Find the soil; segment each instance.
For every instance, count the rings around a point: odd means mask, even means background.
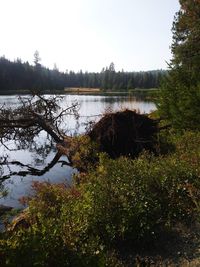
[[[149,242],[140,244],[136,247],[130,244],[124,244],[120,247],[119,251],[119,255],[121,255],[122,262],[124,262],[124,267],[200,267],[200,226],[198,223],[194,223],[188,227],[180,224],[175,226],[173,231],[160,233],[160,236],[154,241]]]

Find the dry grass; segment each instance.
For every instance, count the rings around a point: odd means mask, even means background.
[[[101,91],[100,88],[86,88],[80,87],[82,88],[79,87],[75,88],[77,87],[74,87],[70,88],[64,88],[64,91],[67,92],[82,92],[80,93],[85,92],[100,92]]]

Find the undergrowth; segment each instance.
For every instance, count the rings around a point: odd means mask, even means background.
[[[1,233],[0,246],[0,260],[1,266],[89,266],[126,266],[126,260],[122,262],[119,247],[131,245],[132,249],[146,243],[150,244],[157,241],[161,232],[170,232],[178,224],[182,224],[188,227],[195,221],[199,221],[200,197],[200,168],[199,164],[200,154],[200,134],[196,132],[188,132],[177,134],[166,132],[161,135],[162,145],[165,141],[174,148],[165,155],[155,156],[144,152],[135,160],[123,157],[113,160],[103,153],[99,155],[99,162],[95,168],[91,169],[86,173],[81,173],[75,176],[73,185],[70,187],[64,184],[34,183],[35,197],[22,199],[29,207],[26,214],[27,227],[17,226],[4,233]]]

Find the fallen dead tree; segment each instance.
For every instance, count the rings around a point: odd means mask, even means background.
[[[60,106],[58,105],[59,97],[55,96],[47,99],[39,95],[26,98],[20,98],[21,106],[13,110],[2,107],[0,109],[0,142],[6,147],[6,141],[10,140],[14,140],[24,147],[25,142],[28,146],[35,141],[33,137],[37,135],[42,131],[46,131],[51,137],[57,145],[58,152],[52,162],[45,167],[44,170],[38,170],[29,166],[23,166],[27,169],[18,173],[12,172],[4,177],[7,178],[10,174],[27,176],[28,174],[41,175],[55,165],[61,155],[65,155],[69,158],[67,163],[76,167],[82,171],[87,165],[83,161],[94,163],[98,157],[96,156],[98,152],[105,152],[113,158],[124,156],[137,157],[142,150],[147,150],[151,152],[156,152],[157,140],[156,136],[159,130],[158,125],[158,121],[150,119],[147,115],[139,114],[134,111],[128,110],[105,114],[92,128],[85,136],[87,138],[79,138],[66,136],[63,127],[63,122],[69,114],[78,117],[77,108],[78,104],[74,103],[65,109],[60,109]],[[97,144],[93,146],[90,142]],[[0,163],[1,164],[5,165],[4,161]]]
[[[98,156],[99,152],[106,152],[110,157],[115,158],[122,156],[127,156],[133,158],[137,157],[143,150],[146,150],[153,153],[157,153],[158,143],[157,133],[159,132],[158,121],[151,119],[146,115],[137,113],[137,112],[129,110],[126,110],[104,115],[98,122],[94,124],[91,130],[87,134],[76,137],[65,137],[62,144],[57,144],[58,151],[68,157],[70,163],[79,170],[84,172],[98,161]]]

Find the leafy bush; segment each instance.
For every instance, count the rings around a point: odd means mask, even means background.
[[[81,135],[79,136],[73,137],[66,141],[68,143],[67,154],[73,164],[73,166],[77,168],[78,170],[85,171],[87,170],[98,161],[98,153],[99,149],[98,144],[92,141],[88,135]]]
[[[155,158],[147,155],[143,155],[137,160],[132,160],[125,158],[121,158],[117,160],[111,160],[104,156],[101,157],[99,167],[93,172],[89,173],[89,181],[84,188],[92,200],[91,203],[94,213],[91,219],[91,223],[100,237],[108,243],[117,240],[130,239],[135,241],[159,233],[160,229],[166,227],[171,227],[176,221],[188,221],[194,215],[196,208],[188,192],[188,188],[191,184],[197,186],[194,182],[198,180],[198,174],[184,162],[172,157],[166,159],[162,158]]]
[[[119,245],[130,241],[133,245],[143,241],[156,240],[162,230],[171,230],[176,223],[183,223],[188,224],[199,217],[200,171],[199,163],[200,151],[200,134],[187,132],[181,137],[173,136],[170,141],[176,146],[176,152],[165,156],[156,157],[145,153],[135,160],[123,157],[113,160],[104,154],[100,154],[98,166],[86,173],[78,174],[75,178],[74,186],[68,187],[64,184],[54,185],[47,183],[35,183],[33,186],[36,192],[35,196],[29,199],[24,199],[29,206],[26,216],[29,227],[17,227],[3,234],[0,243],[0,252],[2,265],[11,266],[118,266],[124,266],[116,252]]]
[[[48,183],[35,183],[33,186],[37,193],[33,199],[22,199],[29,202],[29,208],[26,215],[26,221],[32,224],[27,229],[19,226],[9,232],[5,233],[4,239],[1,240],[0,247],[0,253],[3,262],[1,266],[89,266],[121,266],[114,254],[108,257],[106,252],[100,242],[98,237],[88,232],[90,208],[87,197],[83,197],[79,190],[73,187],[68,189],[64,184],[58,185],[52,185]]]

